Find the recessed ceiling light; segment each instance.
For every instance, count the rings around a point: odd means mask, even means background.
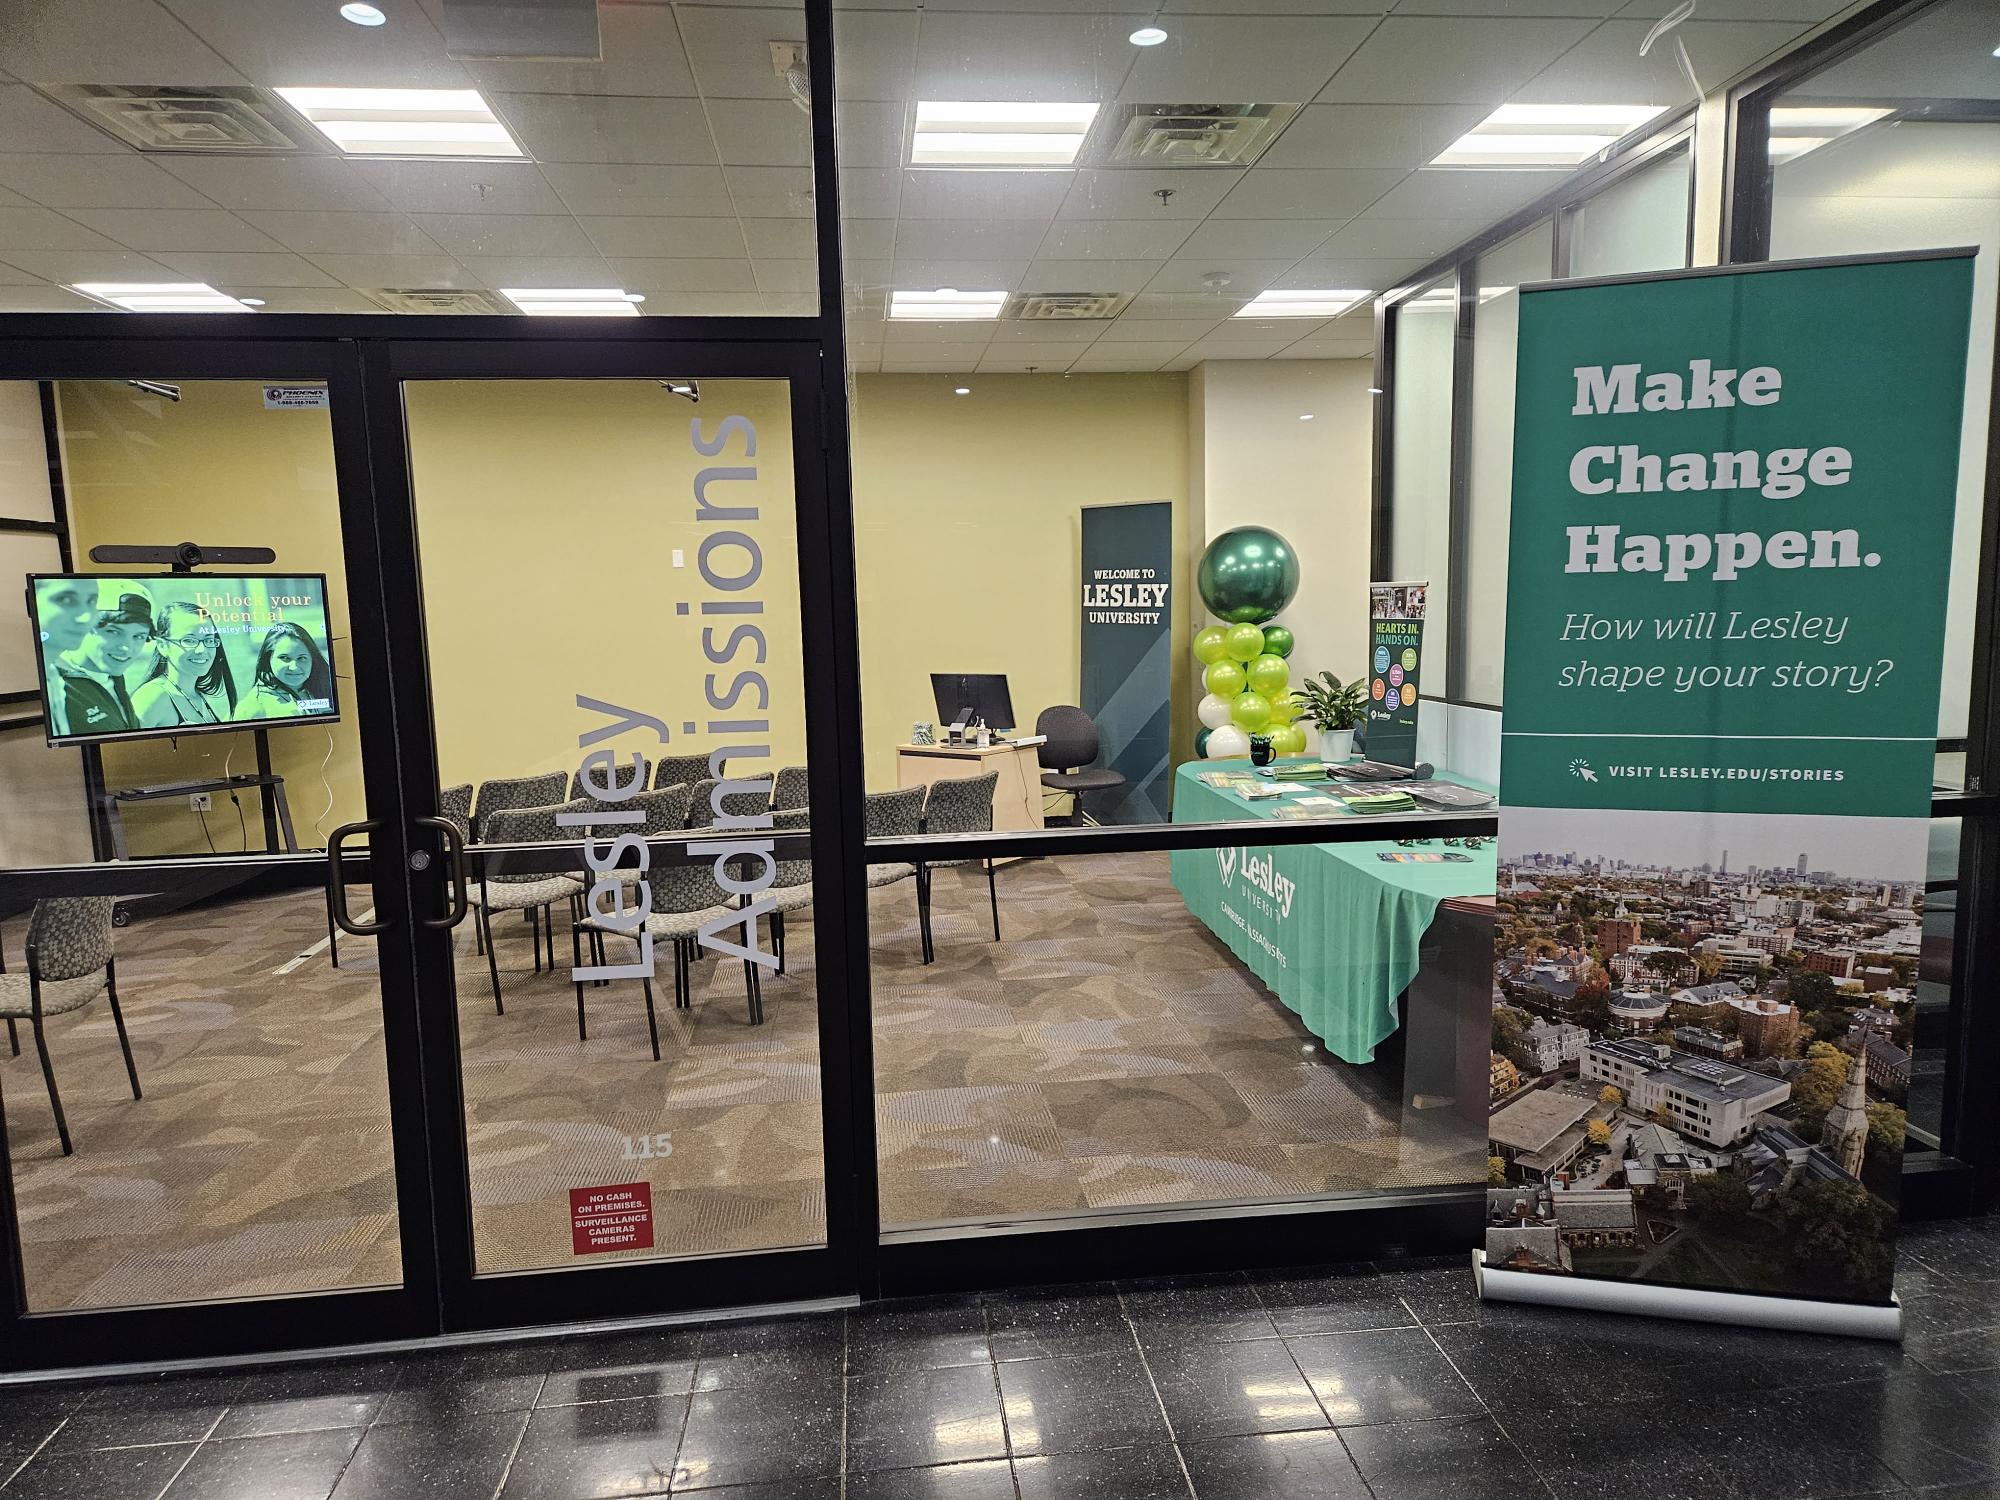
[[[255,308],[266,305],[265,299],[257,298],[242,298],[240,299],[244,306]]]
[[[104,303],[134,312],[248,312],[252,309],[244,302],[202,283],[77,283],[70,289]]]
[[[1888,116],[1892,111],[1881,107],[1781,106],[1769,111],[1769,157],[1773,163],[1788,162]]]
[[[1168,39],[1168,32],[1156,26],[1148,26],[1137,29],[1127,38],[1131,44],[1142,47],[1149,47],[1159,45]]]
[[[382,26],[386,20],[385,14],[374,5],[365,3],[361,0],[352,0],[340,6],[340,13],[343,18],[354,24],[371,27]]]
[[[1370,297],[1373,293],[1363,290],[1267,290],[1254,298],[1237,311],[1233,316],[1253,318],[1309,317],[1323,319],[1338,316]]]
[[[960,386],[955,388],[954,394],[960,396],[970,395],[970,390],[968,387]]]
[[[912,139],[911,164],[945,166],[1065,166],[1073,164],[1099,107],[1095,102],[1037,103],[919,101]]]
[[[1298,420],[1303,421],[1309,421],[1314,420],[1314,414],[1306,413],[1299,416]]]
[[[1433,166],[1501,167],[1574,165],[1589,159],[1663,112],[1663,106],[1625,105],[1508,104],[1497,109],[1471,131],[1462,136],[1431,162]]]
[[[934,291],[901,290],[891,291],[888,317],[893,320],[961,321],[997,319],[1008,295],[1005,291],[962,291],[947,288]]]
[[[274,91],[345,152],[358,155],[521,157],[524,153],[476,90],[321,87],[280,87]]]
[[[639,315],[635,304],[645,299],[616,288],[579,289],[571,288],[503,289],[500,293],[526,314],[607,317],[635,317]]]

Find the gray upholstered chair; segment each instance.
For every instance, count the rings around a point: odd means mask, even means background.
[[[700,754],[663,755],[656,764],[653,781],[654,789],[661,790],[674,785],[691,785],[708,775],[708,756]]]
[[[925,787],[919,786],[892,791],[867,793],[864,802],[864,833],[867,840],[914,837],[921,832]],[[870,863],[867,867],[866,885],[871,889],[883,887],[917,875],[917,866],[908,862]],[[924,963],[932,960],[921,885],[918,893],[920,936]]]
[[[749,818],[769,810],[771,777],[767,772],[755,776],[732,779],[755,784],[755,789],[723,794],[721,811],[725,816]],[[693,785],[686,827],[690,829],[702,829],[714,826],[716,811],[712,794],[719,782],[712,778],[704,778]]]
[[[999,773],[991,772],[976,777],[940,779],[929,786],[921,830],[927,834],[950,834],[992,831],[993,824],[993,800]],[[931,872],[938,868],[960,865],[970,860],[930,860],[918,866],[920,902],[924,916],[927,942],[934,953],[934,942],[929,938],[931,902]],[[993,861],[982,858],[989,889],[994,941],[1001,939]]]
[[[777,973],[786,973],[785,945],[787,913],[801,910],[811,905],[813,870],[812,861],[809,853],[806,857],[775,860],[775,869],[771,885],[760,895],[772,903],[771,917],[773,948],[778,960]],[[799,831],[809,827],[809,813],[804,807],[773,812],[773,832]]]
[[[633,751],[615,755],[615,765],[609,774],[600,774],[593,778],[600,783],[622,788],[630,782]],[[585,785],[584,772],[580,769],[571,776],[567,794],[570,800],[588,799],[597,800]],[[652,770],[651,763],[643,755],[639,755],[640,768],[636,783],[642,788],[648,785]]]
[[[480,784],[471,818],[471,834],[475,842],[491,841],[486,829],[487,820],[496,812],[524,808],[545,808],[564,801],[568,777],[562,772],[552,772],[536,776],[488,780]]]
[[[553,964],[551,909],[556,902],[567,902],[581,889],[581,875],[569,872],[506,871],[489,868],[492,860],[475,850],[476,877],[467,897],[476,911],[476,933],[487,959],[497,1014],[505,1014],[491,922],[494,911],[523,911],[530,921],[534,953],[534,970],[539,973],[542,967],[542,940],[545,926],[550,934],[549,957]],[[496,809],[484,817],[482,844],[493,845],[566,842],[580,837],[581,829],[563,827],[556,822],[558,814],[593,811],[601,804],[587,800],[536,807]]]
[[[471,783],[462,783],[440,789],[439,795],[439,814],[456,827],[462,839],[470,841],[471,837],[474,788]]]
[[[1038,762],[1043,768],[1042,785],[1053,792],[1074,797],[1072,823],[1095,821],[1085,807],[1085,797],[1089,792],[1111,790],[1127,784],[1123,773],[1091,765],[1099,756],[1101,746],[1097,728],[1092,718],[1079,707],[1060,705],[1045,709],[1037,718],[1036,733],[1045,738],[1038,750]]]
[[[685,784],[639,794],[619,804],[620,810],[643,812],[644,822],[591,831],[594,837],[604,838],[631,833],[651,838],[683,831],[691,788]],[[606,964],[604,936],[619,930],[593,918],[589,906],[590,897],[588,885],[578,892],[572,903],[573,967],[582,967],[582,944],[588,943],[593,963],[600,967]],[[651,869],[643,877],[636,867],[617,869],[619,884],[630,889],[646,879],[650,887]],[[587,1039],[583,982],[574,979],[580,1039]],[[653,1035],[654,1055],[658,1058],[657,1027],[648,1005],[649,1029]],[[600,979],[593,983],[603,985],[610,981]]]
[[[0,1015],[7,1018],[11,1034],[17,1019],[29,1020],[63,1154],[72,1154],[73,1148],[48,1048],[45,1024],[47,1017],[80,1011],[102,994],[106,995],[134,1099],[143,1097],[116,989],[113,943],[113,911],[117,898],[109,896],[48,898],[35,903],[27,931],[25,973],[0,973]]]
[[[809,801],[809,779],[807,766],[784,766],[777,771],[771,803],[773,812],[807,808]]]

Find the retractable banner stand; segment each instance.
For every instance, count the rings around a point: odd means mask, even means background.
[[[1095,720],[1101,743],[1100,765],[1125,775],[1124,789],[1095,795],[1091,812],[1103,822],[1154,822],[1167,820],[1171,709],[1172,507],[1169,501],[1082,508],[1081,519],[1081,708]]]
[[[1702,271],[1523,288],[1520,313],[1508,602],[1487,1237],[1479,1275],[1486,1296],[1897,1337],[1892,1268],[1970,310],[1972,251]]]
[[[1367,712],[1366,751],[1369,760],[1412,767],[1417,763],[1417,725],[1427,584],[1419,582],[1379,582],[1370,584],[1370,700]]]

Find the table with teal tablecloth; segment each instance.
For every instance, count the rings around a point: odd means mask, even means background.
[[[1450,850],[1437,839],[1419,847],[1432,853],[1468,853],[1466,862],[1421,863],[1382,861],[1381,853],[1406,853],[1394,841],[1260,846],[1248,839],[1238,847],[1174,851],[1171,875],[1189,910],[1216,934],[1336,1056],[1350,1062],[1372,1062],[1376,1047],[1398,1028],[1397,1002],[1418,971],[1420,945],[1441,900],[1494,894],[1496,863],[1493,845],[1470,851]],[[1276,820],[1276,809],[1303,796],[1331,795],[1325,784],[1298,786],[1279,798],[1256,803],[1198,780],[1200,772],[1252,772],[1248,761],[1204,761],[1183,765],[1177,772],[1172,814],[1175,823]],[[1340,809],[1329,816],[1345,821],[1360,816]]]

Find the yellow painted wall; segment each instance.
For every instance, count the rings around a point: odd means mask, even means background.
[[[866,779],[872,790],[896,785],[894,746],[908,739],[913,722],[936,720],[930,672],[1005,672],[1017,718],[1027,727],[1046,706],[1076,702],[1079,690],[1079,512],[1084,505],[1171,499],[1177,507],[1175,579],[1190,588],[1186,540],[1188,453],[1186,376],[1179,374],[1090,374],[1069,376],[984,376],[971,378],[969,396],[954,396],[955,380],[929,375],[860,376],[854,383],[853,433]],[[1185,610],[1174,610],[1175,702],[1187,704]]]

